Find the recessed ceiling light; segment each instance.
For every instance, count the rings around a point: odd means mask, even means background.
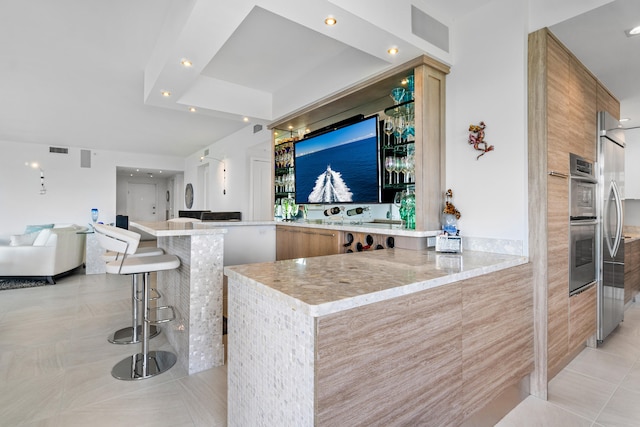
[[[387,52],[391,55],[396,55],[399,51],[400,50],[396,47],[389,48]]]
[[[622,118],[618,121],[621,122],[626,122],[630,120],[630,118]]]
[[[293,130],[293,126],[290,125],[290,126],[287,127],[291,130],[292,128]]]
[[[171,96],[171,92],[169,91],[164,90],[160,92],[163,97],[169,97]]]
[[[198,110],[194,107],[189,107],[188,111],[193,113],[197,111]]]
[[[625,30],[625,35],[626,33],[627,37],[632,37],[640,35],[640,26],[637,26],[633,28],[628,30]]]
[[[193,65],[193,64],[190,60],[186,59],[182,59],[181,64],[182,65],[185,67],[192,67]]]
[[[249,118],[248,117],[244,117],[243,120],[244,122],[248,122],[249,120]]]
[[[325,24],[329,26],[333,26],[337,24],[337,22],[336,18],[330,16],[326,18],[324,22],[325,22]]]

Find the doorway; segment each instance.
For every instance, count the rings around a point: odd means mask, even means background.
[[[128,186],[127,202],[128,212],[131,221],[152,222],[157,221],[157,185],[148,183],[132,183],[130,182]]]

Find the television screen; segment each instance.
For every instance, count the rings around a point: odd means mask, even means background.
[[[295,174],[296,204],[353,203],[379,203],[378,124],[378,116],[368,118],[325,133],[307,138],[295,143]]]

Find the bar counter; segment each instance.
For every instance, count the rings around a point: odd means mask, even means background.
[[[521,385],[533,369],[533,294],[531,286],[531,265],[526,257],[469,251],[462,254],[443,254],[428,250],[392,249],[225,267],[228,283],[228,426],[260,426],[283,425],[309,426],[358,425],[461,425],[504,391]]]
[[[224,364],[223,327],[223,265],[225,228],[198,227],[198,224],[174,222],[149,222],[141,223],[131,222],[130,227],[139,229],[156,237],[158,244],[166,253],[178,256],[181,262],[179,269],[157,272],[157,287],[162,295],[159,305],[173,305],[176,310],[176,320],[162,325],[163,330],[178,356],[178,360],[191,374]]]

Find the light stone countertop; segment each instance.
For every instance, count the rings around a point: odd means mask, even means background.
[[[156,237],[175,236],[198,235],[223,234],[227,232],[226,228],[218,227],[199,227],[197,222],[177,222],[161,221],[159,222],[130,222],[130,227],[133,227],[143,231]]]
[[[346,231],[360,233],[383,234],[388,234],[396,236],[419,237],[431,237],[441,234],[443,230],[421,231],[405,229],[397,224],[391,224],[383,222],[377,222],[351,223],[348,221],[332,221],[320,222],[320,220],[299,220],[301,221],[281,222],[276,222],[277,225],[312,228],[330,230]]]
[[[252,287],[265,296],[284,302],[292,308],[314,317],[330,314],[455,282],[527,263],[528,257],[471,251],[460,254],[437,253],[432,250],[409,250],[396,248],[392,249],[317,257],[226,267],[224,272],[230,279]]]

